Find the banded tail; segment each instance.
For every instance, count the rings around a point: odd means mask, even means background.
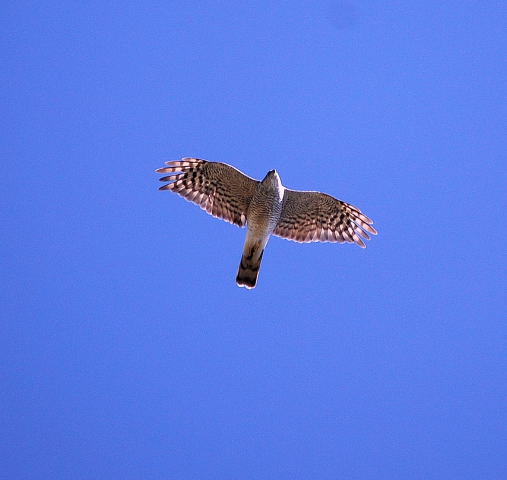
[[[243,286],[249,289],[255,288],[256,282],[264,250],[265,243],[259,241],[250,243],[247,237],[244,248],[236,280],[238,286]]]

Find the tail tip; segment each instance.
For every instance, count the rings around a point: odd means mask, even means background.
[[[256,284],[256,279],[247,278],[238,276],[236,279],[236,282],[239,287],[244,287],[249,290],[255,288]]]

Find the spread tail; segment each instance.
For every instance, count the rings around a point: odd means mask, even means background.
[[[238,286],[243,286],[250,290],[255,287],[260,266],[264,250],[264,245],[260,242],[253,243],[251,244],[247,241],[245,245],[236,280]]]

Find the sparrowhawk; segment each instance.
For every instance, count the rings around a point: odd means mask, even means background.
[[[236,280],[238,286],[255,287],[262,257],[270,234],[298,242],[325,242],[354,243],[361,247],[365,247],[364,239],[370,238],[367,232],[374,234],[378,233],[372,226],[373,222],[357,208],[324,193],[313,191],[301,191],[291,190],[284,187],[276,170],[269,171],[261,182],[244,174],[237,169],[225,163],[207,161],[195,158],[183,158],[183,160],[166,162],[167,167],[156,169],[157,174],[174,173],[159,179],[165,182],[172,182],[160,187],[160,190],[170,190],[195,203],[212,215],[242,227],[247,225],[247,234]]]

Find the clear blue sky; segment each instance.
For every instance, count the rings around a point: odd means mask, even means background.
[[[503,1],[290,1],[7,2],[1,6],[2,105],[2,421],[1,472],[9,479],[337,480],[507,479],[506,221],[507,109],[507,3]],[[216,219],[170,192],[159,192],[155,168],[186,155],[230,163],[257,179],[275,167],[287,187],[321,190],[358,206],[374,220],[379,233],[364,250],[352,245],[298,244],[273,237],[267,246],[257,288],[249,292],[234,285],[245,231]]]

